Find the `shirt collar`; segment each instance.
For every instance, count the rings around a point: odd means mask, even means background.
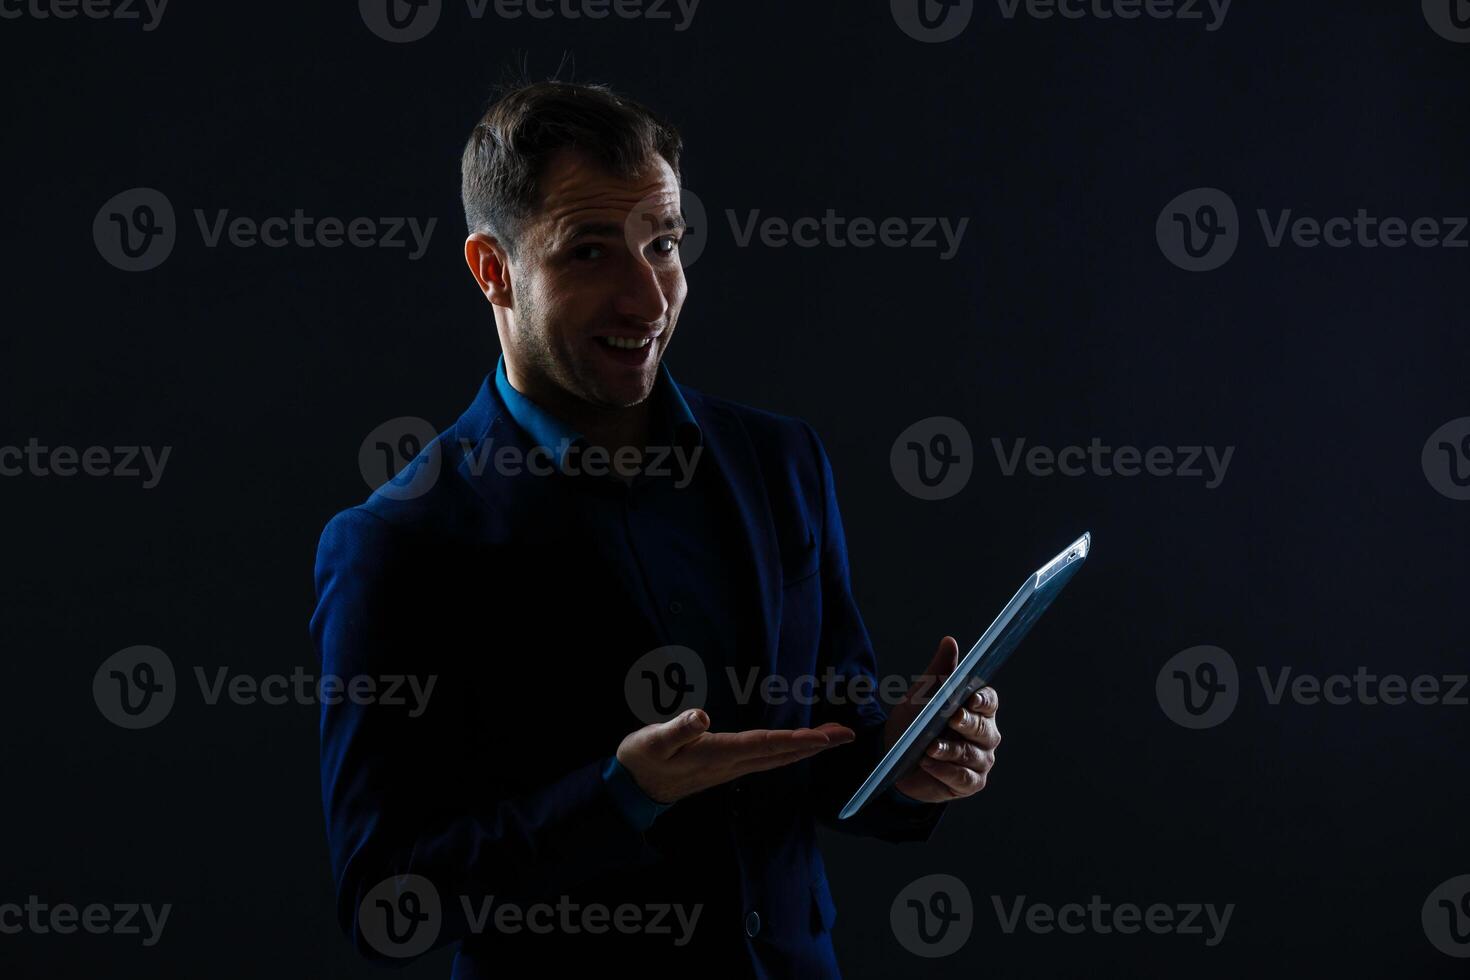
[[[554,452],[559,463],[567,448],[584,438],[583,433],[537,404],[509,384],[503,352],[498,359],[495,380],[498,393],[512,419],[538,445]],[[660,360],[658,374],[651,397],[654,401],[650,422],[650,442],[656,444],[677,442],[682,445],[697,445],[702,443],[702,431],[665,362]]]

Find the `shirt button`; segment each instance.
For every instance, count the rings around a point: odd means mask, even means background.
[[[761,925],[761,921],[758,911],[752,910],[746,914],[744,925],[746,936],[753,938],[759,933]]]
[[[675,600],[670,602],[668,607],[671,613],[676,615],[682,613],[682,605],[679,601]]]

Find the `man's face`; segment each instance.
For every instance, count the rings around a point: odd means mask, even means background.
[[[553,158],[542,179],[543,204],[523,225],[516,256],[510,263],[513,300],[506,354],[533,393],[549,383],[591,406],[613,409],[634,406],[649,397],[657,376],[658,364],[672,336],[687,289],[677,246],[683,232],[678,181],[667,162],[658,157],[631,181],[611,176],[570,150]]]

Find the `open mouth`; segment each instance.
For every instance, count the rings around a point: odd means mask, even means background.
[[[604,336],[596,338],[605,346],[621,350],[638,350],[649,346],[654,338],[650,337],[637,338]]]
[[[648,361],[654,348],[654,342],[660,334],[644,336],[599,336],[595,338],[597,345],[607,357],[615,362],[623,365],[640,366]]]

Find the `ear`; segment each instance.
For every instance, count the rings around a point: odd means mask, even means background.
[[[493,305],[509,308],[513,305],[512,301],[511,274],[508,253],[501,241],[490,235],[476,232],[465,240],[465,259],[470,270],[482,292]]]

